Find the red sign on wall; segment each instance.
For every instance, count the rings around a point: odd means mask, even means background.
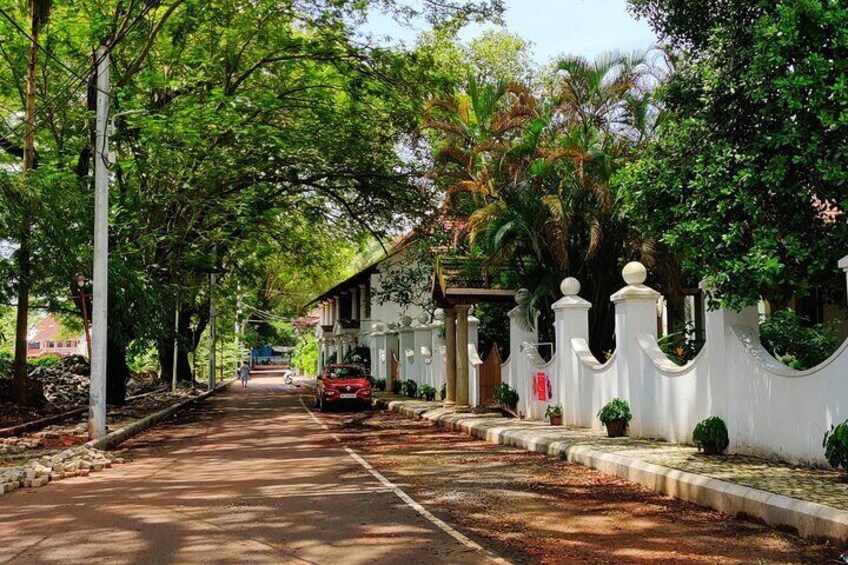
[[[541,401],[548,401],[552,396],[550,387],[550,383],[546,374],[547,373],[541,372],[536,373],[534,380],[534,391],[538,400]]]

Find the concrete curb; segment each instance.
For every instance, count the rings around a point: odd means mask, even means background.
[[[109,433],[105,436],[89,441],[83,445],[87,447],[104,450],[113,448],[141,432],[167,419],[181,410],[193,404],[206,399],[224,389],[237,379],[231,379],[220,384],[214,389],[161,410]]]
[[[411,418],[429,420],[449,430],[459,431],[489,442],[546,454],[579,464],[625,479],[661,493],[719,511],[727,515],[760,521],[772,527],[808,538],[828,538],[840,544],[848,544],[848,511],[784,496],[643,461],[629,457],[600,451],[588,447],[540,437],[536,430],[519,430],[498,426],[499,416],[486,417],[479,415],[469,416],[445,410],[419,406],[408,406],[407,402],[378,399],[376,404]]]

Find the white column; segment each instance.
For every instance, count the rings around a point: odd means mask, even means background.
[[[643,377],[641,348],[637,339],[641,336],[653,336],[656,340],[657,328],[657,300],[661,295],[656,291],[644,285],[647,275],[647,269],[640,262],[630,262],[623,268],[622,275],[627,286],[612,295],[611,300],[615,305],[616,359],[620,394],[630,403],[633,415],[631,423],[631,434],[636,437],[641,435],[643,429],[650,430],[654,415],[643,409],[643,398],[652,396],[653,391],[645,389],[649,385]]]
[[[351,320],[357,320],[360,318],[359,311],[359,292],[358,287],[351,290]]]
[[[443,358],[443,350],[445,346],[444,335],[444,310],[437,309],[434,316],[434,320],[430,327],[430,333],[432,360],[430,366],[432,384],[437,392],[437,400],[442,386],[445,382],[445,364]]]
[[[401,367],[401,372],[400,376],[402,380],[411,379],[418,380],[415,374],[415,359],[416,359],[413,329],[411,326],[412,319],[408,316],[403,316],[401,320],[401,326],[398,330],[399,344],[399,359]]]
[[[334,325],[338,321],[340,312],[340,308],[339,297],[333,297],[331,305],[331,320],[329,325]]]
[[[848,256],[845,256],[839,261],[838,266],[845,272],[846,278],[846,290],[848,290]]]
[[[336,360],[337,365],[343,363],[343,355],[344,355],[342,339],[340,338],[335,338]]]
[[[556,389],[559,393],[559,401],[563,407],[565,424],[591,426],[591,421],[581,421],[580,414],[581,384],[579,380],[579,360],[574,356],[571,343],[571,339],[582,339],[588,341],[589,335],[588,313],[592,304],[579,297],[580,283],[576,278],[565,278],[560,287],[564,296],[553,305],[556,349],[555,373],[554,377],[557,381]],[[592,383],[586,383],[591,389]]]

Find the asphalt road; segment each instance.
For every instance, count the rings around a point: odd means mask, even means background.
[[[437,564],[492,563],[495,557],[426,511],[345,446],[306,409],[294,387],[284,385],[280,376],[257,376],[246,390],[238,385],[206,402],[196,412],[139,436],[125,447],[130,463],[86,478],[72,478],[36,490],[22,489],[0,497],[0,563],[128,563],[132,564],[203,563],[298,563],[321,564],[396,563]]]

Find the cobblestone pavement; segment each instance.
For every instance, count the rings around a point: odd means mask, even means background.
[[[571,427],[553,427],[544,422],[511,420],[503,418],[498,427],[510,429],[533,430],[544,440],[557,441],[589,447],[598,451],[617,454],[663,466],[798,499],[843,509],[848,508],[848,485],[840,473],[834,470],[805,467],[754,457],[737,455],[705,456],[694,447],[653,440],[626,438],[610,438],[601,430]],[[438,403],[411,400],[389,395],[381,395],[384,399],[404,400],[412,407],[435,409],[441,408]],[[480,414],[480,418],[493,418],[492,414]]]

